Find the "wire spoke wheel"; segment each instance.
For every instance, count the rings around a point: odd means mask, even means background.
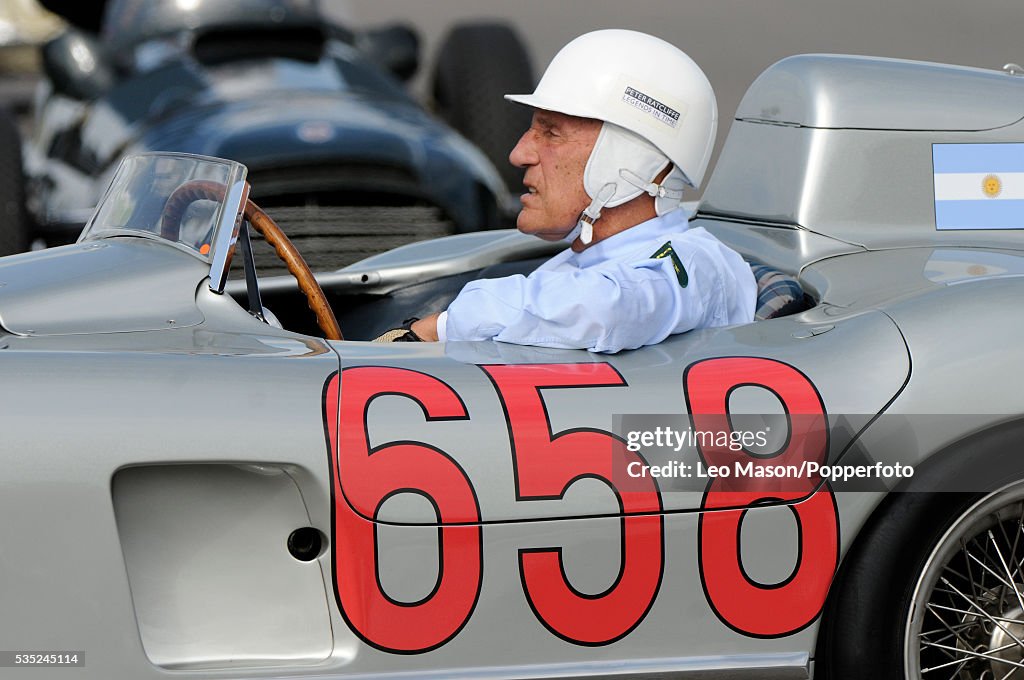
[[[927,680],[1024,680],[1024,482],[1017,482],[987,496],[967,509],[946,532],[931,551],[914,591],[904,640],[906,677]]]

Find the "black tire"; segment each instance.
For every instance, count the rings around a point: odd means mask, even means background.
[[[940,456],[914,479],[911,492],[890,494],[862,530],[835,579],[824,614],[815,657],[814,678],[833,680],[915,680],[952,677],[960,679],[1001,676],[1014,666],[981,658],[995,648],[992,626],[980,611],[989,608],[994,618],[1024,621],[1024,612],[1018,612],[1018,595],[1008,588],[1001,602],[979,599],[974,606],[939,580],[946,577],[951,584],[968,569],[956,560],[966,560],[967,550],[961,557],[959,540],[988,540],[986,531],[993,528],[998,537],[1001,525],[995,518],[1000,511],[1024,521],[1024,472],[1019,461],[1007,462],[1007,455],[1019,445],[1020,426],[987,433],[964,448]],[[952,642],[953,651],[938,648],[949,641],[924,635],[925,631],[940,629],[949,624],[971,640]],[[975,621],[937,619],[951,604],[976,613]],[[921,673],[919,669],[963,661],[960,675]],[[1024,545],[1024,539],[1013,544],[1014,560],[1020,562]],[[961,593],[980,592],[971,575],[970,588],[960,584]],[[976,644],[969,652],[956,651],[957,644]],[[949,489],[952,482],[962,491],[927,492],[933,489]],[[1024,594],[1024,575],[1014,580]],[[1024,646],[1009,651],[1024,658]],[[1003,671],[992,676],[992,667],[1004,667]],[[993,559],[999,551],[994,550],[985,557]],[[973,564],[976,573],[982,574],[982,568]],[[1008,544],[1002,552],[1011,552]]]
[[[0,109],[0,257],[28,250],[29,244],[29,222],[26,210],[20,136],[14,116],[5,109]]]
[[[520,136],[530,126],[531,113],[528,108],[504,101],[503,94],[532,92],[534,85],[532,68],[527,51],[512,26],[501,23],[471,23],[456,25],[443,41],[434,70],[432,90],[436,111],[441,118],[480,148],[497,169],[509,190],[518,191],[521,187],[523,171],[508,164],[508,155]]]

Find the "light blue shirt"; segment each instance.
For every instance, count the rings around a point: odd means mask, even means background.
[[[598,242],[578,254],[567,248],[527,276],[517,275],[468,283],[440,318],[438,326],[440,340],[458,341],[492,339],[505,342],[546,347],[587,349],[596,352],[614,352],[659,343],[668,336],[694,329],[752,322],[754,315],[757,288],[749,266],[740,256],[702,228],[689,228],[687,211],[679,209],[630,228]]]

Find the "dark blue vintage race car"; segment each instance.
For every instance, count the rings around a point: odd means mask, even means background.
[[[73,3],[50,0],[45,3],[65,16],[73,27],[43,47],[44,85],[37,95],[34,128],[21,153],[11,119],[0,116],[0,205],[7,218],[0,236],[0,254],[21,251],[37,237],[52,245],[76,237],[97,203],[119,160],[127,154],[153,150],[197,153],[233,159],[248,165],[259,199],[305,251],[313,269],[332,269],[409,241],[501,225],[508,220],[506,183],[519,185],[514,174],[498,174],[518,133],[528,125],[528,114],[502,102],[499,94],[533,86],[528,59],[512,29],[498,24],[463,25],[451,33],[433,70],[433,104],[449,127],[412,100],[401,83],[418,68],[418,42],[414,31],[398,25],[357,33],[328,21],[315,0],[185,0],[113,0]]]

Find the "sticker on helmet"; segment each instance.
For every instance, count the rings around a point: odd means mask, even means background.
[[[627,85],[621,101],[649,114],[659,121],[668,125],[674,129],[677,125],[681,116],[678,111],[652,97]]]

